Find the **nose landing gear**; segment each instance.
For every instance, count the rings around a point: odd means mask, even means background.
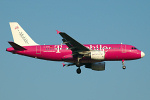
[[[122,61],[122,66],[123,64],[122,68],[125,69],[126,69],[126,66],[124,65],[125,63],[123,59]]]
[[[126,69],[126,66],[121,67],[124,69]]]

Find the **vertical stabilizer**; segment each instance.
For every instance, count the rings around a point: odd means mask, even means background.
[[[10,24],[9,22],[12,33],[15,44],[16,43],[21,46],[27,46],[38,45],[38,44],[34,42],[31,38],[22,28],[17,22],[10,22]]]

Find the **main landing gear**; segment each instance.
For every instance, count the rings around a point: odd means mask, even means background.
[[[122,68],[125,69],[126,69],[126,66],[124,65],[125,63],[123,59],[122,61],[122,66],[123,64]]]
[[[78,75],[79,74],[81,73],[81,71],[80,67],[84,64],[80,63],[80,59],[82,59],[82,56],[78,56],[76,63],[66,64],[62,63],[64,68],[65,65],[66,67],[70,66],[75,65],[78,67],[76,71]]]
[[[81,72],[81,71],[80,67],[76,70],[77,74],[80,74]]]
[[[80,65],[81,67],[80,60],[81,58],[82,60],[82,56],[78,56],[76,66],[79,68],[76,70],[77,74],[80,74],[81,72]]]
[[[80,63],[76,64],[74,63],[70,64],[66,64],[62,63],[64,68],[66,65],[66,67],[70,66],[75,65],[78,67],[76,71],[78,75],[79,74],[81,73],[80,65],[81,67],[82,65]]]
[[[77,62],[76,65],[78,67],[76,71],[78,75],[79,74],[81,73],[80,65],[81,66],[80,62]]]

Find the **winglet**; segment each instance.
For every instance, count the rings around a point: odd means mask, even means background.
[[[57,30],[56,29],[57,33],[58,34],[61,32]]]
[[[63,68],[66,64],[62,63],[63,64]]]

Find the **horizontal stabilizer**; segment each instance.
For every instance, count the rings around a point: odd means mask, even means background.
[[[7,42],[16,50],[27,50],[25,48],[13,42]]]

